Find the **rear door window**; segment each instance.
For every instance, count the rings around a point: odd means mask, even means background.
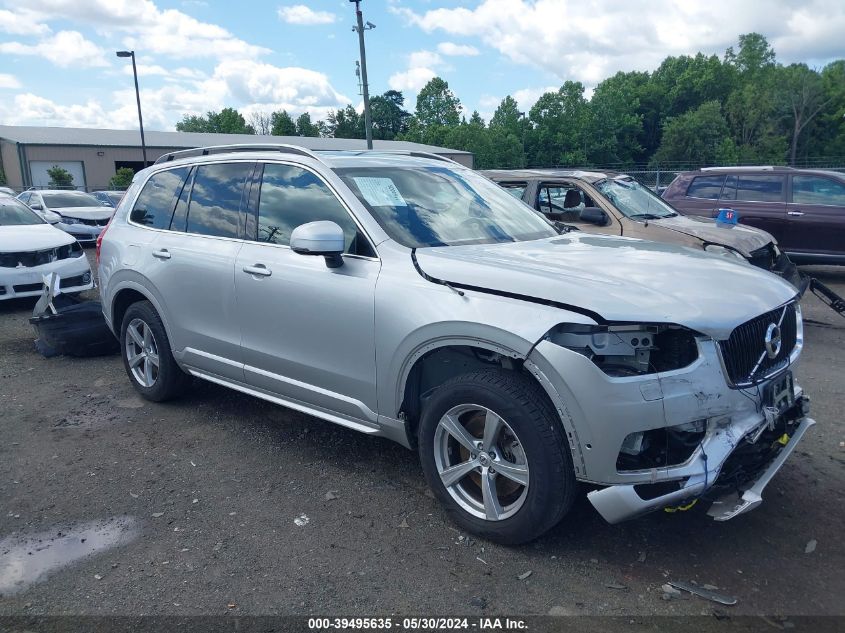
[[[181,167],[158,172],[151,176],[140,193],[130,214],[130,220],[138,224],[158,229],[169,229],[176,200],[182,190],[189,171],[189,167]]]
[[[244,187],[254,168],[254,164],[247,162],[200,164],[196,169],[188,209],[186,231],[195,234],[219,237],[239,238],[239,215],[244,199]]]
[[[792,197],[792,203],[811,205],[845,206],[845,184],[829,178],[814,176],[797,176],[793,176]]]
[[[731,175],[725,184],[722,199],[742,201],[765,202],[779,202],[784,201],[785,177],[774,175]]]
[[[686,195],[689,197],[708,199],[718,199],[725,179],[724,175],[713,176],[703,176],[695,177],[688,188]]]

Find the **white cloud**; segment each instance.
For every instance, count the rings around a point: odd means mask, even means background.
[[[438,75],[438,71],[444,71],[451,70],[451,67],[444,63],[443,58],[436,52],[425,50],[420,50],[408,54],[408,70],[396,72],[388,78],[388,84],[391,89],[416,93],[431,79]]]
[[[76,31],[62,31],[46,38],[33,45],[24,44],[20,42],[8,42],[0,43],[0,53],[15,55],[31,55],[43,57],[59,67],[87,67],[108,66],[105,55],[105,51]]]
[[[20,81],[13,75],[6,73],[0,73],[0,89],[19,89],[21,86]]]
[[[845,30],[845,4],[838,0],[810,0],[800,3],[778,0],[768,3],[764,12],[756,3],[738,3],[734,0],[712,0],[707,3],[678,2],[659,0],[638,4],[634,15],[630,4],[610,1],[578,2],[570,0],[483,0],[473,8],[442,8],[419,12],[393,5],[388,8],[428,33],[441,32],[463,37],[476,37],[515,63],[534,66],[549,71],[562,80],[577,79],[591,86],[620,70],[650,70],[656,68],[666,56],[701,52],[721,55],[728,46],[735,46],[738,35],[754,31],[765,34],[782,61],[825,60],[842,55],[841,35]],[[730,16],[729,29],[725,25],[725,16]]]
[[[388,84],[391,89],[406,92],[417,93],[423,88],[427,82],[438,74],[432,69],[423,67],[418,67],[395,73],[389,77]]]
[[[87,0],[83,3],[76,0],[27,0],[28,9],[38,12],[44,19],[58,19],[89,24],[100,31],[117,31],[125,34],[123,45],[129,48],[138,48],[150,54],[162,54],[177,57],[218,57],[224,59],[245,57],[253,58],[271,51],[266,48],[253,45],[237,38],[225,29],[217,25],[200,21],[180,11],[173,9],[160,10],[151,0]]]
[[[517,102],[521,111],[525,112],[527,116],[531,108],[543,94],[550,92],[556,92],[560,87],[548,86],[543,88],[526,88],[515,91],[512,95]]]
[[[314,120],[325,118],[329,112],[348,104],[351,100],[336,90],[324,74],[299,67],[279,67],[246,59],[224,61],[218,64],[211,76],[203,78],[190,77],[158,88],[141,88],[141,99],[145,124],[150,129],[173,129],[184,114],[201,114],[228,106],[236,108],[246,116],[255,111],[271,111],[283,109],[296,116],[308,110]],[[113,92],[111,106],[94,99],[81,104],[65,105],[31,93],[16,95],[11,105],[0,101],[0,120],[7,124],[46,125],[80,127],[101,127],[130,129],[138,123],[134,87],[128,81],[126,87]],[[191,69],[176,69],[173,74],[189,75]]]
[[[287,23],[301,25],[310,25],[329,24],[333,23],[337,20],[337,16],[332,13],[324,11],[315,11],[305,5],[300,4],[298,5],[280,7],[277,12],[280,19]]]
[[[441,54],[449,56],[477,56],[481,53],[476,47],[468,45],[462,45],[449,42],[443,42],[437,45],[437,49]]]
[[[0,9],[0,32],[3,32],[15,35],[31,35],[44,36],[50,32],[50,28],[46,25],[40,22],[40,16],[26,9],[22,9],[10,10]]]

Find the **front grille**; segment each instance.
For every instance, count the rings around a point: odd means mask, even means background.
[[[773,270],[777,258],[773,244],[770,243],[765,246],[750,252],[749,260],[751,264],[762,269],[769,271]]]
[[[22,284],[13,286],[16,293],[20,293],[37,291],[42,290],[43,284],[39,283],[35,283],[31,284]]]
[[[84,253],[78,243],[75,242],[61,247],[36,251],[22,252],[0,253],[0,267],[10,268],[25,267],[33,267],[72,257],[79,257]]]
[[[770,376],[787,365],[791,354],[797,342],[797,319],[795,303],[792,303],[759,316],[735,328],[727,340],[718,342],[729,379],[734,386],[742,387],[755,384]],[[765,340],[768,330],[771,324],[779,325],[781,340],[780,350],[773,359],[768,356]]]
[[[95,220],[89,219],[76,218],[76,220],[84,225],[91,226],[104,226],[108,223],[109,219],[99,219]]]

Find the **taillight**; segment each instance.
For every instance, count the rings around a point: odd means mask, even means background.
[[[96,243],[96,248],[95,252],[96,264],[99,265],[100,260],[101,246],[103,238],[111,223],[114,218],[114,214],[112,216],[107,224],[103,229],[97,238]]]

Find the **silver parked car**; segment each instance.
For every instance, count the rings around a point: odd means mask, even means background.
[[[714,499],[710,514],[723,521],[760,504],[762,490],[814,422],[791,370],[802,349],[802,320],[795,288],[767,271],[701,251],[622,237],[559,232],[545,218],[472,170],[435,156],[381,152],[312,152],[289,146],[240,146],[175,152],[138,174],[100,240],[98,256],[104,318],[120,338],[126,370],[137,391],[152,401],[172,399],[196,376],[418,450],[428,485],[461,527],[502,543],[520,543],[539,536],[565,517],[581,481],[596,485],[589,499],[606,519],[614,523],[657,509]]]

